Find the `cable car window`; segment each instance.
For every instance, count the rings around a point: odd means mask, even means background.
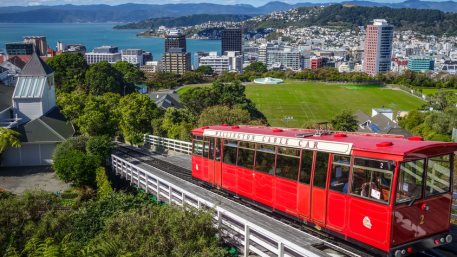
[[[298,179],[298,175],[300,158],[300,150],[291,148],[282,147],[278,147],[278,152],[277,157],[275,174],[280,177],[296,181]]]
[[[321,152],[317,152],[316,157],[316,161],[314,175],[313,186],[323,188],[325,188],[326,184],[328,165],[329,155],[330,154]]]
[[[350,169],[350,156],[338,155],[334,155],[333,157],[332,168],[330,187],[330,189],[336,191],[344,193],[348,193],[348,181]]]
[[[428,158],[427,167],[427,175],[425,191],[425,196],[429,196],[442,193],[449,192],[450,188],[451,164],[451,160],[450,155],[442,155],[439,156]]]
[[[237,151],[237,141],[224,140],[223,162],[228,164],[235,165],[236,165]]]
[[[420,199],[422,196],[423,181],[424,167],[425,161],[422,159],[403,163],[401,163],[400,167],[400,171],[398,181],[397,193],[396,198],[396,203],[408,202],[412,200]]]
[[[274,175],[275,166],[275,147],[271,145],[261,144],[257,144],[256,147],[256,153],[255,170],[258,171],[268,173],[272,175]]]
[[[253,169],[254,165],[255,144],[254,143],[244,142],[240,142],[239,145],[238,151],[237,166],[243,167],[249,169]]]
[[[215,139],[213,138],[209,138],[209,154],[208,156],[210,160],[213,160],[214,158],[214,143]]]
[[[215,145],[215,160],[220,161],[221,153],[221,140],[220,138],[216,138]]]
[[[311,173],[313,160],[313,151],[303,150],[302,151],[301,168],[300,172],[300,176],[299,181],[302,183],[306,184],[310,184]]]
[[[390,196],[393,172],[387,169],[390,169],[396,166],[389,161],[368,159],[360,158],[355,158],[352,173],[352,183],[351,194],[381,202],[388,203]],[[373,167],[386,168],[386,170],[378,169]]]
[[[193,143],[193,154],[195,155],[199,155],[200,157],[203,153],[203,141],[199,140],[195,140],[194,138]]]
[[[208,141],[204,141],[203,144],[203,157],[208,158],[210,150],[210,142]]]

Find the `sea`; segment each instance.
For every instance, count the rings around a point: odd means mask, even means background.
[[[5,51],[5,43],[22,41],[24,36],[46,36],[47,40],[48,46],[55,49],[58,41],[68,44],[82,44],[86,46],[88,53],[97,46],[108,45],[116,46],[120,49],[133,48],[138,48],[153,53],[153,60],[159,60],[164,52],[164,38],[151,38],[137,37],[135,34],[143,30],[116,30],[112,28],[119,23],[0,23],[0,50]],[[187,51],[192,53],[192,58],[194,53],[198,51],[205,51],[203,52],[215,51],[220,52],[221,45],[220,40],[199,40],[187,39]]]

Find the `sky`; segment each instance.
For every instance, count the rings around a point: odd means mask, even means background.
[[[73,4],[77,5],[94,4],[101,4],[116,5],[126,3],[136,3],[159,4],[167,4],[186,3],[190,3],[207,2],[221,4],[250,4],[254,6],[258,6],[263,5],[274,0],[163,0],[159,1],[149,0],[0,0],[0,6],[25,6],[48,5],[52,5]],[[304,2],[339,2],[343,0],[280,0],[283,2],[291,3]],[[401,2],[404,0],[373,0],[371,1],[384,2]]]

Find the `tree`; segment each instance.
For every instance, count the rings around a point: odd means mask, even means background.
[[[202,65],[197,68],[196,72],[206,75],[213,75],[214,71],[213,70],[210,66],[204,65]]]
[[[143,82],[145,80],[145,76],[143,71],[142,71],[136,66],[132,64],[125,61],[120,61],[112,65],[114,69],[115,69],[121,73],[122,73],[125,82],[132,84],[132,85]]]
[[[19,139],[20,135],[20,133],[16,131],[6,128],[0,128],[0,154],[4,152],[7,148],[12,147],[13,147],[17,148],[21,146],[21,143]]]
[[[191,130],[195,127],[196,123],[194,115],[187,109],[177,109],[172,107],[167,109],[162,120],[161,128],[167,132],[167,137],[174,139],[189,141],[191,140]]]
[[[126,84],[123,78],[123,74],[111,66],[108,62],[101,62],[90,65],[88,71],[87,69],[85,77],[86,87],[85,91],[94,95],[101,95],[108,92],[123,94]]]
[[[80,128],[81,132],[86,135],[91,136],[103,135],[114,136],[117,131],[119,120],[118,112],[117,111],[117,107],[121,98],[119,94],[113,93],[106,93],[99,96],[94,96],[90,95],[86,100],[84,108],[81,113],[79,117],[74,121],[76,125]]]
[[[109,158],[112,151],[114,147],[114,143],[112,142],[111,138],[106,135],[102,135],[104,136],[97,136],[91,137],[87,140],[86,147],[85,149],[88,154],[92,155],[97,156],[101,164],[102,163],[103,163]]]
[[[95,184],[96,173],[95,172],[99,165],[99,161],[97,157],[92,155],[88,155],[78,150],[74,149],[70,149],[59,153],[53,156],[53,168],[59,178],[68,183],[69,182],[76,186],[81,186],[86,185],[91,186]]]
[[[348,110],[343,110],[343,111],[334,117],[331,121],[332,126],[334,130],[341,131],[348,131],[350,132],[357,131],[358,127],[358,122],[352,112]]]
[[[57,104],[60,108],[62,113],[67,119],[73,123],[76,123],[76,121],[83,112],[83,110],[87,101],[87,96],[84,91],[80,90],[76,90],[70,93],[64,92],[58,94],[57,99]]]
[[[180,96],[180,100],[184,107],[186,108],[196,116],[198,116],[204,109],[208,107],[213,106],[217,103],[217,97],[213,92],[212,88],[206,87],[196,87],[190,89],[184,93]]]
[[[56,86],[60,91],[65,92],[71,92],[84,84],[85,74],[88,67],[87,63],[83,55],[79,53],[63,53],[47,60],[47,64],[53,69]]]
[[[245,68],[244,67],[244,72],[264,73],[268,71],[267,67],[264,63],[260,62],[254,62],[250,64]]]
[[[231,108],[227,106],[220,106],[216,106],[210,107],[204,110],[200,116],[198,122],[199,126],[207,126],[224,124],[229,124],[233,125],[238,124],[249,124],[251,120],[250,115],[248,111],[243,109],[240,106],[236,106]]]
[[[137,93],[133,93],[122,98],[119,104],[119,109],[120,119],[119,126],[122,133],[126,140],[133,144],[138,144],[142,142],[144,134],[152,132],[152,128],[151,124],[152,120],[160,118],[162,114],[161,110],[159,110],[153,101],[151,101],[147,95]]]

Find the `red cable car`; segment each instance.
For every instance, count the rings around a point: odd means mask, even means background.
[[[192,176],[198,179],[246,199],[252,200],[271,210],[294,218],[384,256],[405,256],[451,242],[453,237],[449,234],[452,196],[451,191],[454,154],[457,149],[457,143],[425,141],[418,137],[407,139],[400,136],[352,133],[318,133],[314,130],[245,126],[229,126],[225,125],[204,127],[193,130]]]

